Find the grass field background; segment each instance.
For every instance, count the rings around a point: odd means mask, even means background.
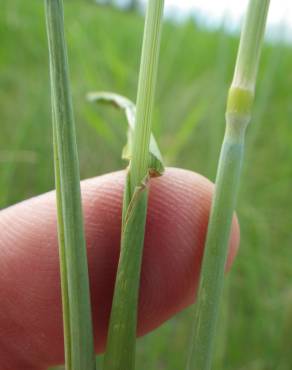
[[[292,366],[292,203],[291,187],[292,175],[292,46],[277,43],[265,45],[261,64],[253,118],[249,128],[243,178],[237,209],[241,226],[241,246],[238,257],[226,283],[214,370],[290,370]],[[218,156],[224,130],[225,100],[235,61],[238,38],[226,34],[223,29],[208,31],[191,20],[178,24],[166,21],[164,28],[156,103],[154,129],[167,165],[182,167],[199,172],[214,180]],[[43,5],[43,1],[2,0],[0,15],[0,175],[0,208],[54,188],[51,140],[51,122],[47,48]],[[126,167],[119,154],[125,141],[126,124],[120,113],[110,109],[93,107],[85,101],[86,92],[93,90],[112,90],[135,99],[143,25],[143,18],[139,15],[96,6],[90,1],[65,1],[67,36],[82,179]],[[185,362],[191,317],[190,310],[185,310],[153,333],[138,341],[138,370],[150,369],[173,370],[182,369]]]

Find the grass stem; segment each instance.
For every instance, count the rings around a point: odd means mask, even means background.
[[[149,0],[146,16],[137,97],[137,108],[135,128],[133,134],[132,154],[129,169],[127,175],[124,195],[121,246],[121,250],[113,300],[107,344],[104,362],[104,370],[133,370],[135,366],[135,349],[137,325],[137,316],[140,276],[148,198],[147,183],[150,177],[149,172],[150,158],[149,149],[151,133],[152,113],[153,109],[158,66],[164,0]]]
[[[269,0],[250,0],[242,32],[234,76],[228,97],[226,115],[226,130],[219,161],[216,180],[216,186],[210,216],[197,300],[195,307],[195,315],[190,354],[187,366],[187,370],[209,370],[212,363],[214,340],[221,296],[223,287],[224,270],[227,256],[231,225],[237,197],[244,149],[244,141],[246,128],[250,120],[259,59],[269,5]]]
[[[62,297],[64,329],[65,354],[66,370],[95,370],[95,364],[91,312],[87,261],[81,202],[79,170],[75,129],[69,80],[67,53],[64,32],[63,9],[62,0],[45,0],[47,30],[49,50],[51,89],[53,120],[53,138],[56,192],[58,215],[58,228]]]

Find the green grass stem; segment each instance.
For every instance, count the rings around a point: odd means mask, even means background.
[[[256,79],[259,63],[264,35],[264,31],[268,13],[270,1],[268,0],[255,0],[249,2],[244,24],[243,25],[239,47],[237,57],[232,86],[239,87],[254,92],[256,81]]]
[[[244,141],[246,128],[250,120],[256,77],[268,10],[270,0],[250,0],[242,32],[234,76],[228,97],[226,115],[226,130],[219,161],[216,180],[216,187],[212,205],[202,266],[197,301],[195,308],[195,315],[190,354],[187,366],[187,370],[210,370],[214,349],[214,341],[221,297],[223,288],[224,269],[226,264],[231,225],[237,197],[244,149]]]
[[[58,229],[62,298],[64,330],[66,370],[95,370],[95,364],[91,313],[88,272],[86,250],[81,203],[79,168],[74,121],[69,81],[67,53],[64,32],[62,0],[45,0],[50,66],[51,92],[53,119],[53,139],[57,206],[58,214]]]
[[[140,69],[136,104],[137,108],[135,129],[133,139],[133,154],[130,166],[131,192],[135,191],[135,188],[140,186],[148,172],[149,160],[149,147],[151,132],[152,115],[153,111],[158,67],[159,56],[163,14],[164,4],[164,0],[149,0],[146,17]]]
[[[147,8],[138,87],[136,121],[132,141],[132,155],[127,175],[124,195],[120,259],[117,273],[106,351],[104,361],[104,370],[133,370],[135,366],[135,353],[137,322],[137,316],[140,276],[148,198],[147,184],[150,177],[149,171],[150,161],[149,149],[151,133],[152,113],[153,109],[158,66],[164,1],[160,0],[149,0]]]

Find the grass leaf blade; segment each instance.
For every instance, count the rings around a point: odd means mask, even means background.
[[[64,32],[62,0],[45,0],[48,41],[49,47],[52,104],[53,118],[53,132],[58,215],[58,225],[62,287],[65,344],[66,370],[95,370],[95,363],[89,289],[89,283],[85,240],[81,202],[79,170],[75,129],[69,81],[67,53]]]

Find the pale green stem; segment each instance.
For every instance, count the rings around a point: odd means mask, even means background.
[[[48,41],[49,47],[52,105],[53,117],[53,130],[55,169],[58,215],[58,226],[63,314],[64,321],[65,357],[67,370],[95,370],[95,364],[91,315],[87,261],[81,202],[79,170],[74,120],[69,82],[67,53],[64,32],[62,0],[45,0]]]
[[[249,90],[253,92],[256,84],[256,79],[264,33],[265,26],[270,2],[269,0],[256,0],[248,2],[249,4],[242,30],[240,42],[232,86],[238,87]]]
[[[192,342],[187,368],[189,370],[210,370],[214,349],[214,341],[218,317],[220,300],[223,287],[224,270],[227,256],[231,225],[237,197],[243,156],[245,132],[250,119],[259,60],[269,5],[269,0],[250,0],[242,32],[233,82],[229,91],[226,114],[226,131],[221,151],[217,173],[215,193],[213,199],[202,266],[195,313]]]
[[[149,145],[151,132],[152,114],[153,112],[158,66],[160,45],[164,0],[149,0],[146,16],[142,52],[138,85],[137,100],[136,104],[137,108],[136,117],[136,122],[133,140],[133,149],[130,173],[131,183],[131,189],[133,193],[135,188],[141,184],[148,172],[149,158]]]
[[[63,331],[64,333],[64,344],[65,362],[67,370],[72,369],[71,356],[71,349],[70,326],[70,321],[69,300],[68,291],[67,272],[65,250],[64,228],[62,212],[61,186],[60,177],[60,167],[57,143],[57,139],[55,123],[56,121],[54,110],[54,107],[52,107],[53,119],[53,143],[54,159],[55,179],[56,195],[57,211],[58,233],[58,245],[59,249],[60,269],[61,288],[62,300]]]
[[[115,287],[106,351],[104,361],[104,370],[133,370],[135,366],[135,349],[137,325],[137,313],[140,279],[141,263],[143,248],[148,196],[147,188],[149,159],[149,147],[151,131],[151,125],[158,65],[162,22],[164,0],[149,0],[146,15],[142,53],[137,98],[137,106],[136,123],[134,133],[132,158],[126,181],[124,197],[121,245],[121,251]]]

